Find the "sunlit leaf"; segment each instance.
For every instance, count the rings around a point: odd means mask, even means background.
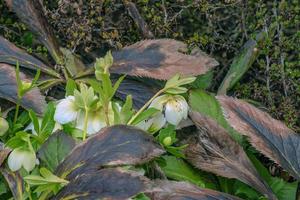
[[[1,63],[0,64],[0,97],[16,103],[17,101],[17,84],[16,79],[15,68],[12,66],[7,64]],[[35,111],[38,114],[42,114],[46,105],[45,98],[41,94],[38,88],[33,88],[23,96],[21,103],[21,106],[27,109],[31,109]],[[24,81],[31,81],[27,78],[26,78],[24,74],[20,72],[20,78]]]
[[[287,127],[281,122],[272,118],[271,116],[244,101],[229,97],[223,96],[218,96],[217,98],[223,108],[226,118],[232,127],[242,134],[248,137],[251,144],[259,151],[280,165],[299,181],[300,179],[300,136]]]
[[[119,51],[113,52],[114,61],[113,65],[110,69],[111,73],[126,74],[133,76],[146,77],[157,79],[165,80],[169,79],[178,73],[184,76],[195,76],[204,74],[216,66],[218,62],[212,58],[203,53],[196,56],[187,54],[187,47],[184,43],[170,39],[159,39],[155,40],[145,40],[126,47]]]

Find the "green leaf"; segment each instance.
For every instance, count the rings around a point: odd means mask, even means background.
[[[171,94],[179,94],[186,93],[188,89],[183,87],[176,87],[168,89],[164,92]]]
[[[54,115],[55,111],[55,107],[53,102],[49,102],[51,103],[48,103],[47,109],[43,118],[42,121],[40,132],[40,135],[45,139],[51,134],[55,126]]]
[[[126,99],[124,105],[123,105],[120,113],[121,121],[123,124],[127,124],[127,123],[132,116],[134,111],[132,109],[133,102],[132,101],[132,97],[133,96],[129,95],[125,97],[127,98]]]
[[[217,123],[227,130],[233,139],[234,139],[240,144],[242,144],[243,140],[242,141],[242,136],[237,132],[228,124],[223,115],[223,112],[220,106],[220,105],[214,96],[209,94],[202,90],[198,89],[196,90],[191,90],[190,94],[189,95],[189,104],[192,110],[200,113],[205,116],[207,116],[217,121]]]
[[[272,177],[266,168],[260,162],[254,155],[249,152],[247,152],[248,157],[249,157],[253,164],[254,165],[261,176],[269,185],[279,200],[289,200],[296,199],[298,181],[291,182],[285,182],[284,180],[277,177]]]
[[[40,131],[40,127],[38,119],[34,111],[30,110],[29,111],[29,115],[34,127],[34,129],[39,136]]]
[[[52,171],[56,170],[55,169],[58,165],[73,148],[75,145],[75,141],[72,137],[68,135],[63,132],[59,131],[51,135],[48,139],[41,147],[38,151],[38,156],[42,162],[42,164]]]
[[[195,81],[191,84],[193,88],[202,89],[204,90],[205,89],[209,88],[211,86],[213,79],[213,71],[210,71],[205,74],[198,76]]]
[[[74,90],[78,89],[77,88],[76,82],[72,79],[68,79],[67,81],[66,88],[65,87],[66,92],[65,96],[73,96],[74,94]]]
[[[147,119],[153,116],[159,112],[161,112],[157,109],[153,108],[148,108],[148,109],[144,111],[135,118],[131,124],[131,125],[135,125],[142,121]]]
[[[256,59],[259,54],[258,45],[265,39],[264,35],[266,34],[260,32],[257,36],[256,40],[252,39],[248,40],[243,47],[239,52],[240,52],[234,59],[230,67],[230,68],[222,82],[218,90],[218,95],[226,94],[226,92],[230,89],[236,84],[252,65]]]
[[[177,139],[176,140],[176,135],[175,126],[170,124],[165,128],[160,130],[159,133],[158,138],[159,142],[165,146],[169,146],[173,144]],[[166,140],[171,140],[169,141]]]
[[[158,163],[161,168],[168,178],[170,178],[179,181],[187,181],[196,185],[200,187],[215,189],[216,187],[210,180],[209,182],[208,176],[200,173],[200,171],[194,168],[187,163],[183,160],[174,156],[164,156],[163,155],[162,160],[158,160]]]

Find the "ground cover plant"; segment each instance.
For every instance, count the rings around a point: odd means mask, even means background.
[[[0,94],[1,98],[0,139],[0,197],[4,199],[296,199],[300,170],[299,159],[300,137],[283,123],[275,119],[249,102],[225,95],[246,72],[257,55],[257,49],[263,45],[268,32],[263,31],[247,42],[239,54],[235,57],[230,69],[219,87],[217,94],[206,91],[212,81],[214,68],[218,65],[217,61],[199,49],[188,49],[184,43],[173,39],[156,39],[144,40],[114,51],[107,51],[102,57],[98,57],[92,62],[87,62],[72,51],[61,47],[47,21],[40,0],[6,0],[7,5],[29,28],[46,48],[50,56],[42,59],[31,55],[0,35]],[[132,3],[125,0],[124,4],[136,14],[136,23],[143,33],[152,36]],[[261,157],[277,164],[282,171],[282,176],[271,176]]]

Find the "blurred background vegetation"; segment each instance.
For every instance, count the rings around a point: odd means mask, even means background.
[[[268,36],[259,56],[249,70],[229,93],[230,95],[245,99],[250,99],[257,102],[276,118],[284,121],[291,128],[300,133],[300,127],[300,4],[298,0],[283,1],[271,0],[225,0],[221,1],[189,0],[137,0],[132,2],[136,4],[138,10],[148,25],[155,38],[172,38],[183,41],[188,44],[190,48],[198,47],[219,61],[220,65],[216,69],[213,83],[210,90],[215,92],[229,68],[232,61],[246,41],[262,30],[266,31]],[[91,55],[99,55],[109,49],[117,49],[140,40],[145,39],[133,21],[124,5],[128,1],[112,0],[44,0],[45,11],[54,30],[63,45],[80,55],[84,56],[89,62]],[[18,21],[5,5],[4,0],[0,0],[0,34],[14,43],[39,57],[47,54],[47,50],[35,40],[34,35],[27,30],[26,26]]]

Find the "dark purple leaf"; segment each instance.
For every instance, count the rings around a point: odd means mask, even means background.
[[[38,37],[39,41],[43,43],[47,48],[54,59],[58,64],[63,64],[63,56],[60,50],[56,39],[51,27],[48,23],[44,14],[44,9],[42,5],[40,0],[5,0],[9,8],[14,11],[21,21],[26,24],[31,31]]]
[[[13,172],[5,168],[0,168],[0,172],[3,176],[8,184],[9,187],[12,193],[15,200],[21,200],[25,199],[23,197],[24,187],[24,183],[22,178],[18,172]]]
[[[125,171],[119,168],[110,168],[106,169],[102,169],[96,173],[87,174],[83,174],[78,177],[73,181],[63,188],[52,200],[65,199],[78,199],[83,200],[100,199],[121,200],[128,199],[135,196],[140,193],[149,190],[151,185],[151,181],[137,173]]]
[[[228,132],[222,127],[217,124],[217,122],[197,112],[191,112],[190,117],[196,125],[198,129],[197,133],[189,135],[187,140],[188,146],[185,150],[185,153],[188,161],[198,168],[207,171],[211,172],[224,177],[237,179],[251,186],[263,194],[270,199],[277,199],[267,184],[261,179],[259,174],[239,144],[231,138]]]
[[[271,116],[244,101],[229,97],[223,96],[218,96],[217,98],[223,108],[225,117],[231,126],[243,135],[247,136],[251,144],[262,153],[280,165],[299,181],[300,179],[300,136],[287,127],[281,122],[272,118]]]
[[[17,87],[15,69],[13,66],[4,63],[0,63],[0,97],[5,99],[16,103],[17,101]],[[33,89],[26,93],[23,97],[21,102],[21,106],[27,109],[33,109],[36,113],[41,114],[42,114],[46,105],[45,97],[41,94],[38,88],[33,88]],[[31,81],[22,73],[20,73],[21,79],[24,81]]]
[[[71,152],[58,167],[56,174],[60,176],[64,176],[68,175],[68,180],[74,179],[77,176],[83,174],[91,173],[105,166],[132,165],[146,162],[164,153],[164,150],[154,140],[148,133],[134,127],[122,125],[117,125],[102,129],[101,131],[75,147]]]
[[[3,143],[1,141],[0,144],[0,168],[2,164],[7,157],[8,155],[11,151],[11,149],[5,148]]]
[[[132,76],[147,77],[157,79],[166,80],[178,73],[184,76],[195,76],[204,74],[216,66],[218,62],[212,58],[203,53],[199,53],[195,55],[186,55],[187,49],[186,45],[182,42],[170,39],[158,39],[156,40],[145,40],[126,47],[119,51],[113,52],[114,62],[113,66],[110,69],[112,73],[123,74],[127,74]]]
[[[53,76],[60,77],[59,74],[39,60],[34,57],[30,55],[25,51],[17,47],[12,43],[11,43],[1,36],[0,37],[0,62],[9,64],[14,65],[16,65],[17,60],[22,68],[23,67],[30,69],[37,70],[35,69],[40,69],[41,71]]]
[[[208,189],[200,188],[194,185],[185,182],[163,181],[154,181],[155,189],[151,190],[153,191],[145,194],[151,198],[151,200],[218,200],[239,200],[239,198],[237,197],[232,196],[228,194]]]

